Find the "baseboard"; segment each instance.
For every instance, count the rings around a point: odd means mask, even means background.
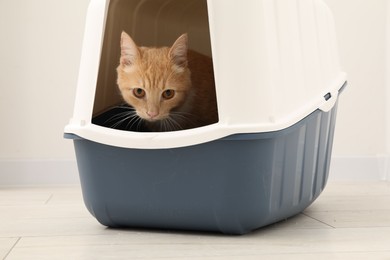
[[[75,160],[0,160],[0,186],[20,186],[43,185],[78,185],[79,183],[77,164]],[[390,181],[390,156],[386,155],[379,156],[351,157],[333,157],[331,163],[329,177],[329,181]]]
[[[390,181],[390,155],[379,155],[377,156],[345,157],[332,157],[329,178],[330,181]]]
[[[79,180],[77,168],[77,164],[75,160],[0,160],[0,186],[24,186],[47,185],[73,185],[79,184]]]

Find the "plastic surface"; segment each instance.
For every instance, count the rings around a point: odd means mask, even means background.
[[[337,99],[339,90],[346,79],[339,65],[333,20],[332,15],[322,0],[248,0],[244,1],[232,0],[211,0],[206,1],[196,0],[92,0],[88,12],[84,42],[73,118],[65,128],[65,133],[74,134],[95,142],[120,147],[149,149],[183,147],[207,142],[234,134],[247,133],[258,133],[281,130],[294,125],[315,110],[319,109],[325,112],[332,109]],[[116,130],[92,124],[93,111],[107,109],[113,95],[118,98],[115,82],[115,67],[118,63],[119,33],[124,29],[137,36],[137,41],[147,44],[166,44],[188,29],[195,48],[207,54],[210,44],[214,65],[219,116],[219,123],[209,126],[171,133],[142,133]],[[210,34],[211,42],[199,35]],[[180,15],[189,11],[193,11],[192,15]]]
[[[88,209],[101,224],[112,227],[134,227],[215,231],[230,234],[242,234],[292,216],[302,211],[316,199],[324,188],[327,180],[332,147],[337,105],[328,112],[317,110],[301,121],[290,127],[280,131],[254,134],[240,134],[190,147],[167,149],[138,149],[120,148],[98,143],[68,134],[66,138],[73,138],[76,152],[84,200]]]

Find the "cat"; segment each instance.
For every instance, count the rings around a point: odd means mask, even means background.
[[[121,54],[119,64],[117,68],[117,83],[123,99],[134,111],[129,120],[145,125],[148,131],[157,132],[182,130],[209,125],[218,122],[217,106],[212,59],[205,55],[188,49],[188,34],[182,34],[171,47],[138,47],[130,36],[125,32],[121,33]]]

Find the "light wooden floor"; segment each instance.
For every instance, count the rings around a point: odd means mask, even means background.
[[[374,183],[330,183],[317,201],[302,214],[288,220],[243,236],[228,236],[213,234],[187,232],[132,230],[115,230],[102,227],[86,210],[82,201],[80,187],[12,188],[0,188],[0,259],[51,259],[211,259],[300,259],[333,259],[390,259],[390,182]]]

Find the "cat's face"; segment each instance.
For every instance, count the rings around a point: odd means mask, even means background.
[[[123,32],[121,38],[121,53],[120,64],[117,69],[118,74],[118,78],[117,82],[124,100],[136,110],[137,115],[141,118],[150,122],[156,122],[169,118],[175,109],[179,108],[184,105],[190,93],[191,85],[190,72],[187,66],[187,35],[181,35],[171,48],[166,47],[160,48],[137,47],[129,35]]]

